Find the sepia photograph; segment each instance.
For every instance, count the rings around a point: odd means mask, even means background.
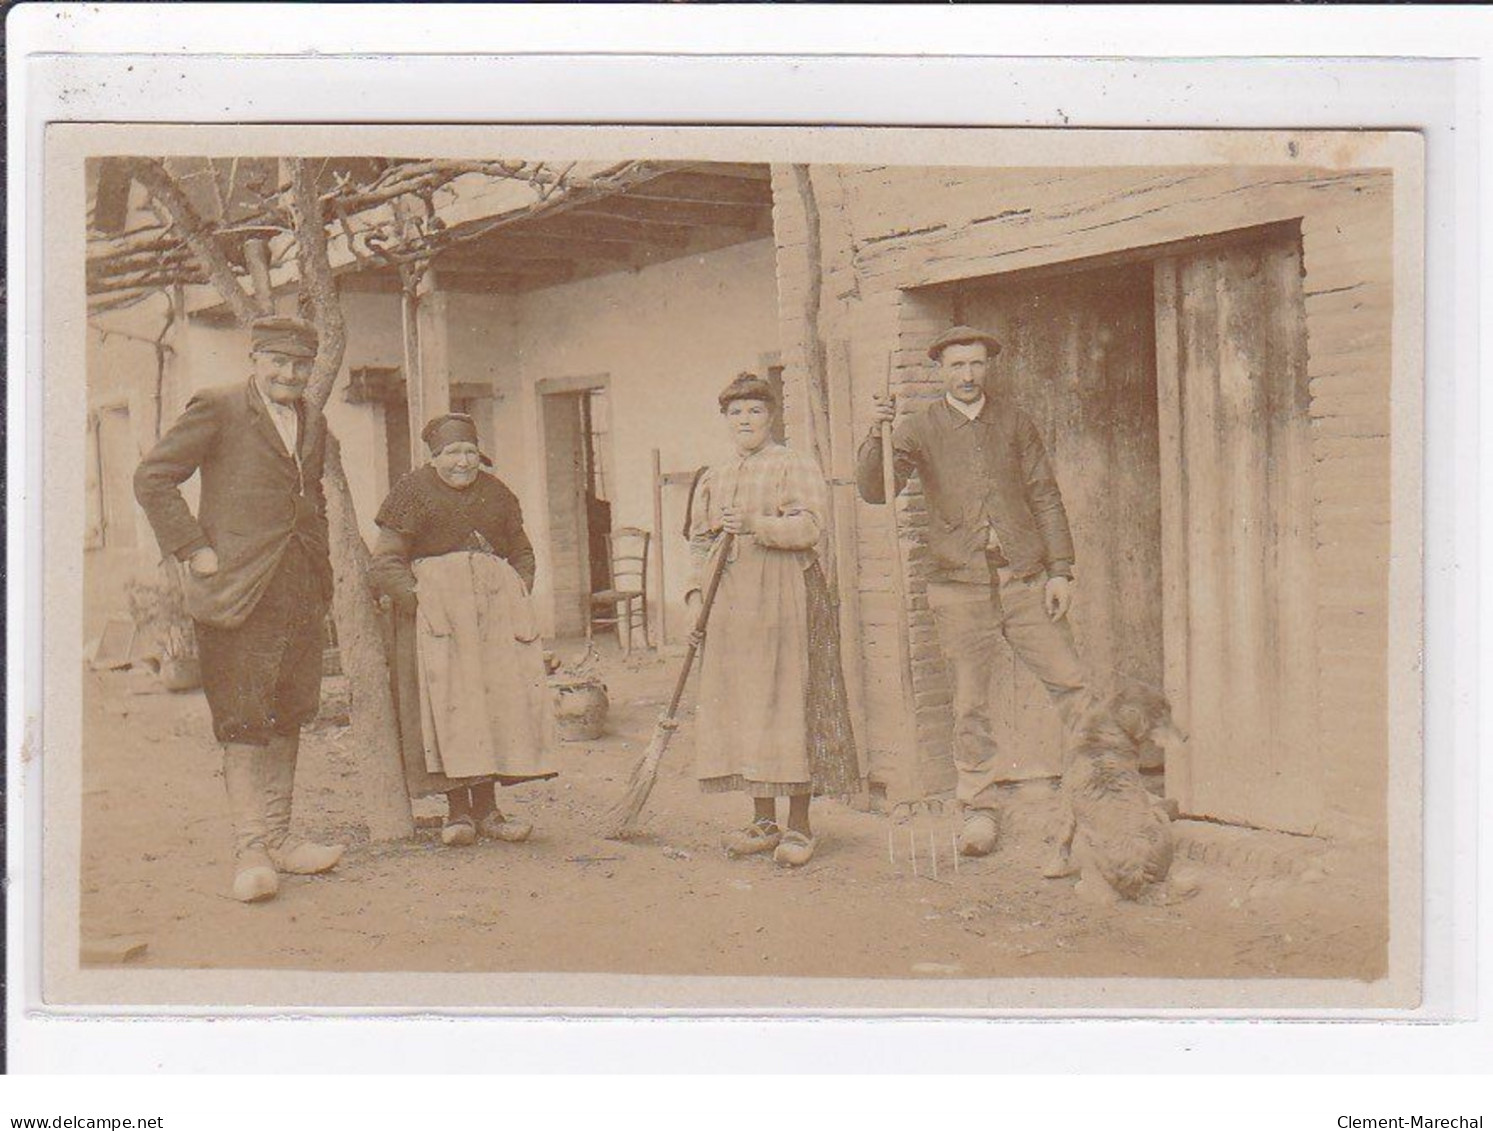
[[[48,129],[48,438],[48,608],[66,608],[49,632],[45,989],[49,1004],[992,1010],[1016,1007],[1416,1007],[1420,992],[1420,480],[1422,149],[1417,134],[1378,132],[76,126]]]

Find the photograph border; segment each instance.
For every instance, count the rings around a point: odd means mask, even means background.
[[[1288,61],[1290,66],[1331,76],[1346,100],[1333,105],[1321,100],[1310,83],[1294,92],[1301,97],[1294,121],[1304,126],[1347,125],[1354,121],[1370,126],[1396,125],[1422,129],[1427,137],[1427,194],[1431,230],[1427,245],[1429,271],[1427,324],[1428,369],[1437,379],[1427,390],[1428,434],[1445,446],[1427,445],[1427,571],[1432,583],[1428,588],[1426,671],[1448,673],[1446,683],[1427,691],[1428,760],[1427,771],[1427,899],[1426,1002],[1420,1011],[1423,1018],[1450,1019],[1475,1015],[1476,930],[1477,906],[1471,877],[1478,850],[1475,832],[1480,802],[1486,812],[1487,802],[1465,786],[1477,780],[1475,718],[1469,708],[1478,674],[1476,645],[1467,622],[1457,620],[1457,612],[1467,608],[1465,590],[1451,588],[1456,570],[1469,571],[1476,558],[1476,534],[1463,522],[1474,501],[1468,489],[1476,483],[1473,457],[1477,424],[1472,408],[1475,378],[1477,276],[1475,253],[1466,246],[1465,232],[1477,225],[1476,157],[1480,118],[1469,65],[1444,58],[1419,62],[1424,71],[1454,72],[1445,86],[1461,92],[1447,104],[1434,97],[1411,99],[1364,78],[1377,67],[1383,76],[1383,60],[1297,59]],[[24,302],[20,284],[12,290],[11,372],[27,374],[29,393],[15,380],[10,389],[12,430],[11,481],[12,515],[38,516],[40,508],[36,495],[24,496],[18,484],[41,481],[39,457],[33,447],[27,460],[18,462],[17,447],[39,422],[37,357],[26,350],[38,340],[36,272],[41,260],[35,211],[24,211],[27,184],[32,202],[39,198],[40,164],[16,159],[34,151],[40,131],[35,109],[46,104],[56,115],[58,75],[37,77],[48,68],[32,60],[30,97],[12,101],[12,122],[27,114],[23,129],[12,129],[12,264],[20,252],[30,259],[30,269],[24,277],[30,300]],[[1045,88],[1034,111],[1031,103],[997,97],[981,103],[978,112],[1007,124],[1059,124],[1056,106],[1073,125],[1114,125],[1117,117],[1162,126],[1176,122],[1178,113],[1191,114],[1190,125],[1208,125],[1231,116],[1231,104],[1237,112],[1239,88],[1222,81],[1183,111],[1177,96],[1183,71],[1197,61],[1178,58],[1135,59],[1116,64],[1084,60],[1113,75],[1118,67],[1138,72],[1154,82],[1150,106],[1137,111],[1133,90],[1100,98],[1086,85]],[[25,825],[33,836],[40,813],[37,783],[35,715],[29,715],[25,699],[11,695],[11,780],[19,786],[9,797],[13,860],[26,868],[23,878],[34,881],[35,844],[20,844],[17,818],[31,818]],[[11,923],[26,933],[16,936],[27,945],[11,947],[12,1017],[21,1021],[35,1038],[40,1032],[27,1019],[34,1019],[39,982],[34,964],[39,934],[36,917],[22,913],[23,894],[34,912],[36,892],[22,882],[10,886]],[[42,572],[39,548],[18,546],[13,522],[10,549],[12,568],[12,624],[21,625],[26,608],[24,582],[35,582]],[[130,88],[128,82],[112,91],[107,101],[88,89],[66,109],[101,121],[118,112],[138,113],[142,88]],[[1456,35],[1446,30],[1429,47],[1426,37],[1408,34],[1408,23],[1382,20],[1377,50],[1384,54],[1439,53]],[[774,120],[803,120],[804,114],[828,121],[836,115],[789,83],[767,97]],[[275,1038],[283,1044],[282,1064],[299,1049],[314,1048],[332,1060],[335,1038],[326,1024],[309,1022],[290,1035],[282,1028]],[[168,1052],[174,1064],[193,1063],[202,1050],[192,1046],[195,1025],[168,1031],[156,1026],[145,1044]],[[1249,1044],[1243,1028],[1204,1024],[1187,1027],[1187,1042],[1205,1041],[1213,1051]],[[961,120],[977,111],[963,108],[942,89],[941,98],[925,98],[907,108],[906,114],[926,120]],[[111,1031],[118,1040],[118,1027],[96,1024],[52,1027],[52,1034],[67,1033],[72,1056],[83,1056]],[[867,67],[861,102],[852,113],[839,108],[840,118],[881,115],[890,118],[875,96],[878,59],[838,61]],[[1178,49],[1199,39],[1148,31],[1145,45],[1131,38],[1129,50],[1136,55],[1198,54]],[[1143,1048],[1179,1050],[1184,1039],[1178,1030],[1144,1025],[1128,1030]],[[1041,1036],[1049,1030],[1026,1028],[1021,1038],[1025,1050],[1012,1063],[1039,1064],[1040,1049],[1054,1047]],[[1360,1065],[1403,1063],[1371,1052],[1351,1035],[1372,1032],[1360,1026],[1337,1031],[1336,1045],[1363,1048],[1367,1054]],[[29,653],[13,635],[10,646],[12,690],[35,691],[17,678]],[[820,1032],[854,1044],[871,1036],[849,1023],[823,1026]],[[1279,42],[1284,42],[1301,28],[1296,16],[1313,17],[1322,13],[1280,13]],[[232,1027],[247,1041],[275,1032],[268,1022],[245,1021]],[[658,1040],[662,1030],[628,1026],[625,1037],[610,1026],[611,1040]],[[1260,97],[1250,104],[1252,114],[1278,112],[1283,100],[1255,87]],[[1270,37],[1244,35],[1230,41],[1229,53],[1256,51]],[[1263,66],[1280,64],[1281,60],[1221,60],[1221,67],[1253,69],[1257,83]],[[500,82],[490,96],[474,99],[468,107],[470,114],[494,116],[492,97],[503,94]],[[813,58],[793,60],[806,84],[824,77]],[[1014,53],[1034,42],[1003,24],[1007,36],[1000,41]],[[1097,1035],[1106,1029],[1077,1020],[1063,1028],[1068,1040],[1085,1031]],[[717,99],[706,97],[691,105],[690,114],[721,114]],[[225,84],[224,109],[244,116],[246,103],[229,90]],[[1325,47],[1322,36],[1299,38],[1292,39],[1295,50]],[[931,72],[958,70],[959,60],[925,60]],[[38,1039],[38,1054],[57,1056],[62,1048],[54,1040]],[[356,113],[344,104],[329,104],[321,110],[334,118]],[[1122,1050],[1104,1062],[1116,1066],[1140,1062]],[[578,68],[593,60],[556,56],[549,61]],[[1051,61],[1022,59],[1015,61],[1032,74]],[[414,68],[403,75],[405,82],[431,60],[404,60]],[[398,81],[380,90],[380,97],[400,97]],[[369,1018],[361,1032],[391,1034]],[[413,1017],[397,1028],[404,1041],[412,1035]],[[170,103],[156,89],[155,113]],[[630,103],[615,112],[631,111],[647,119],[648,109],[636,110]],[[121,74],[125,66],[125,55],[108,61]],[[513,119],[522,118],[528,105],[519,99]],[[1321,1042],[1293,1041],[1304,1053]],[[682,70],[691,71],[697,59],[678,59]],[[422,105],[417,98],[405,108],[418,116]],[[1009,61],[989,58],[975,61],[987,67]],[[794,1040],[785,1035],[782,1048],[785,1058]],[[578,110],[572,109],[559,115],[574,121]],[[1449,123],[1463,127],[1460,136],[1449,132]],[[187,69],[199,74],[202,68],[196,60]],[[1206,11],[1194,13],[1198,22],[1208,18]],[[520,1049],[527,1038],[519,1037],[513,1048]],[[335,69],[330,59],[315,64]],[[38,640],[33,634],[26,643],[34,648]],[[1131,1010],[1127,1015],[1140,1019],[1146,1015]],[[1307,24],[1320,27],[1320,21],[1308,17]],[[1369,112],[1358,112],[1362,103],[1370,106]],[[216,100],[207,109],[218,113]],[[657,59],[649,64],[664,70]],[[130,1040],[142,1033],[134,1028]],[[1096,1046],[1084,1044],[1092,1055]],[[174,68],[181,59],[165,64]],[[1085,22],[1095,18],[1084,12]],[[1215,1064],[1235,1063],[1216,1059]]]
[[[209,1006],[229,999],[245,1006],[443,1008],[479,1004],[487,1010],[579,1013],[624,1009],[659,1015],[673,1010],[823,1012],[875,1010],[924,1015],[1013,1011],[1113,1013],[1138,1009],[1416,1008],[1420,1001],[1419,860],[1419,507],[1420,333],[1423,195],[1421,137],[1416,133],[942,130],[783,130],[760,127],[650,129],[610,126],[527,128],[343,126],[113,126],[57,124],[49,129],[47,194],[49,206],[48,453],[63,466],[82,466],[82,437],[76,423],[85,411],[83,340],[82,160],[96,155],[358,155],[394,151],[433,157],[497,157],[515,153],[552,163],[628,158],[928,166],[953,153],[962,167],[1082,168],[1236,165],[1391,170],[1393,177],[1393,449],[1388,668],[1389,975],[1380,983],[1319,979],[845,979],[692,977],[548,973],[464,974],[80,969],[77,919],[81,849],[81,733],[71,705],[81,702],[83,625],[74,621],[83,582],[71,567],[48,570],[49,678],[54,697],[48,715],[48,892],[54,893],[47,948],[49,1001],[61,1005]],[[83,559],[83,479],[53,476],[47,486],[48,556],[61,564]]]

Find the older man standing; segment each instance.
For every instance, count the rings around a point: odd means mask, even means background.
[[[941,644],[954,674],[956,793],[965,815],[959,843],[962,854],[983,857],[995,847],[999,764],[989,711],[992,665],[1001,636],[1042,682],[1067,722],[1084,688],[1085,676],[1067,619],[1075,552],[1060,492],[1035,425],[1005,396],[987,390],[987,373],[1001,346],[991,333],[960,325],[939,336],[927,350],[943,381],[944,396],[894,428],[895,480],[899,494],[914,470],[918,471],[928,504],[929,602]],[[891,399],[878,397],[874,429],[858,450],[858,489],[865,502],[885,503],[881,430],[897,416]],[[1053,861],[1047,870],[1060,871],[1063,864]]]
[[[187,608],[195,621],[204,686],[216,738],[223,748],[223,771],[234,828],[236,866],[232,894],[245,903],[271,898],[278,892],[277,872],[312,874],[333,868],[345,849],[295,839],[290,833],[293,785],[300,730],[318,712],[326,613],[332,585],[322,479],[326,432],[319,414],[308,414],[302,400],[318,343],[315,326],[291,317],[266,317],[251,326],[250,380],[201,390],[137,469],[133,486],[164,554],[184,562],[183,587]],[[200,503],[195,518],[179,488],[194,472],[201,475]]]

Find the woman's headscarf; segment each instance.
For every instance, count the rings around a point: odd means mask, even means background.
[[[450,444],[464,442],[478,444],[478,435],[474,419],[467,414],[447,413],[432,419],[422,428],[421,437],[426,444],[432,458],[439,455]],[[482,464],[491,468],[492,462],[479,448],[479,457]]]

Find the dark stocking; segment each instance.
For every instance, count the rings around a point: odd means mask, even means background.
[[[468,788],[463,787],[446,792],[448,807],[448,822],[454,822],[462,818],[470,819],[472,806]]]
[[[791,796],[787,824],[789,829],[800,833],[807,837],[812,836],[810,827],[809,814],[811,795],[806,793]]]
[[[470,787],[472,818],[479,822],[496,809],[495,794],[495,784],[490,781],[476,785]]]
[[[766,821],[776,823],[776,799],[771,797],[765,798],[753,798],[754,810],[754,823]]]

